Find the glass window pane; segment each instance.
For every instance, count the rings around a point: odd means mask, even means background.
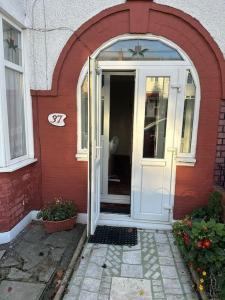
[[[168,77],[146,77],[146,91],[145,114],[144,131],[144,135],[143,158],[164,158],[166,134],[167,114],[168,98],[170,78]]]
[[[82,84],[81,89],[81,148],[83,149],[87,149],[88,137],[88,76],[87,73]]]
[[[135,39],[131,39],[129,40],[125,40],[119,41],[110,46],[102,51],[98,56],[98,60],[156,60],[183,60],[180,54],[176,50],[160,41],[155,40]]]
[[[18,65],[22,65],[22,56],[21,37],[21,33],[11,25],[6,22],[3,19],[3,30],[4,50],[4,58],[9,61]]]
[[[26,154],[26,142],[25,123],[24,108],[23,87],[22,78],[22,74],[16,71],[7,68],[5,69],[6,83],[6,93],[7,103],[8,123],[9,131],[10,153],[11,159],[17,158],[22,156]]]
[[[184,109],[183,120],[182,133],[181,146],[181,150],[180,148],[181,153],[190,153],[191,151],[192,133],[193,129],[194,111],[195,106],[196,88],[192,75],[190,71],[191,70],[187,70],[187,75],[185,93]]]

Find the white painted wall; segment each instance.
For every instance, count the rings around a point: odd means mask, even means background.
[[[15,17],[22,22],[25,9],[26,13],[26,23],[29,27],[28,32],[30,42],[29,51],[30,55],[31,79],[31,88],[36,89],[51,89],[52,76],[55,65],[62,49],[73,32],[86,21],[99,12],[106,8],[125,2],[125,0],[33,0],[0,0],[0,9],[7,10]],[[196,0],[155,0],[155,2],[171,6],[182,10],[197,19],[210,33],[219,46],[225,56],[225,0],[206,0],[202,1]]]
[[[25,4],[24,0],[0,0],[0,11],[8,16],[9,16],[17,21],[22,25],[24,25],[25,21]]]

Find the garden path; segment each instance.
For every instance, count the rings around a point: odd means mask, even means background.
[[[78,264],[71,279],[63,300],[161,300],[194,300],[198,298],[193,288],[191,279],[188,271],[176,246],[171,231],[138,230],[138,244],[133,247],[98,244],[86,244]]]

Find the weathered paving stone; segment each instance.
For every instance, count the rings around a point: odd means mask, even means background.
[[[94,248],[93,247],[92,256],[97,257],[105,257],[107,252],[107,247],[99,247],[97,248],[98,247]]]
[[[159,257],[159,264],[162,265],[169,265],[174,266],[175,263],[173,258],[169,257]]]
[[[55,249],[51,249],[51,256],[53,260],[53,261],[58,262],[60,261],[65,250],[64,248],[53,248]]]
[[[7,250],[1,250],[0,253],[0,261],[4,255],[6,251]]]
[[[5,280],[1,282],[0,287],[0,300],[23,300],[27,299],[32,300],[38,300],[40,297],[45,287],[45,285],[44,284],[30,283],[25,282],[9,281]]]
[[[13,280],[20,280],[24,281],[28,280],[31,276],[31,274],[27,272],[25,272],[15,268],[11,268],[9,273],[7,277],[8,279]]]
[[[175,279],[163,278],[163,283],[164,289],[166,293],[171,294],[178,295],[183,294],[183,291],[182,291],[180,283],[178,279]]]
[[[80,286],[83,280],[83,277],[77,276],[75,275],[77,274],[74,274],[71,279],[70,284],[73,285]]]
[[[102,274],[103,270],[103,268],[94,263],[89,263],[87,268],[85,276],[87,277],[98,278],[96,279],[101,279]]]
[[[164,293],[162,292],[156,292],[158,293],[154,293],[154,297],[157,299],[164,299]]]
[[[1,260],[0,267],[4,268],[9,267],[16,267],[21,265],[21,261],[20,261],[17,259],[11,256],[7,257]]]
[[[69,285],[68,290],[67,288],[68,295],[75,297],[77,297],[79,295],[80,291],[79,287],[74,285]]]
[[[38,273],[38,278],[40,282],[44,282],[46,283],[50,280],[53,275],[55,271],[55,267],[51,266],[47,266],[45,263],[42,267],[43,268],[39,268],[40,271]]]
[[[186,300],[186,298],[182,295],[166,295],[166,299],[169,300]]]
[[[98,292],[100,285],[100,280],[93,278],[86,278],[88,277],[84,278],[83,284],[82,285],[82,289],[87,291],[94,292]]]
[[[65,231],[52,233],[44,242],[45,245],[49,245],[54,247],[57,248],[57,247],[62,248],[66,248],[71,241],[73,237],[73,232],[72,230],[70,231]]]
[[[31,225],[29,229],[25,234],[23,238],[25,239],[23,240],[34,243],[38,243],[42,238],[46,236],[46,234],[43,229],[42,225]]]
[[[127,251],[123,253],[123,259],[122,257],[123,263],[128,264],[141,264],[141,251]]]
[[[95,256],[92,254],[89,261],[92,262],[96,263],[97,265],[102,266],[105,262],[105,256]]]
[[[161,268],[161,273],[163,278],[178,278],[178,275],[175,267],[173,266],[163,266],[159,267]]]
[[[152,299],[151,284],[152,283],[148,280],[144,279],[123,278],[115,277],[112,280],[112,286],[110,294],[110,300],[135,299]]]
[[[78,299],[81,300],[98,300],[98,293],[89,292],[87,291],[82,291],[82,289],[80,295]]]
[[[107,295],[99,294],[98,296],[98,300],[109,300],[109,295]]]
[[[136,265],[122,264],[121,269],[121,275],[122,277],[137,278],[143,278],[143,274],[142,265]]]

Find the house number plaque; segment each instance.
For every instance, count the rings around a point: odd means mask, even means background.
[[[67,117],[66,114],[60,113],[53,113],[49,115],[48,118],[49,123],[55,126],[57,126],[61,127],[65,126],[64,118],[65,119]]]

